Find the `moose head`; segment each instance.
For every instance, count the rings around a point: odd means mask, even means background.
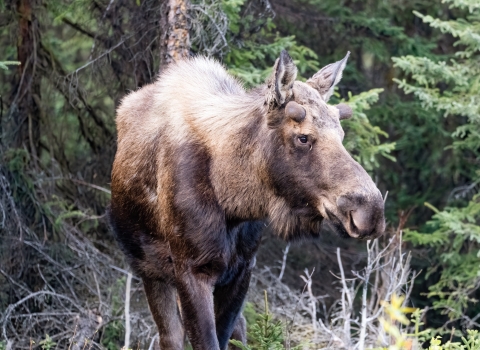
[[[382,234],[385,228],[383,197],[371,178],[358,162],[353,159],[342,144],[344,132],[339,121],[352,117],[352,109],[344,103],[334,106],[327,104],[342,76],[349,54],[340,61],[327,65],[305,82],[296,81],[297,69],[292,59],[287,52],[283,51],[275,64],[272,75],[267,84],[266,102],[268,106],[267,123],[271,133],[271,150],[268,162],[269,177],[276,194],[286,201],[291,212],[298,218],[309,218],[308,223],[312,230],[318,228],[320,222],[325,218],[338,233],[361,239],[372,239]]]

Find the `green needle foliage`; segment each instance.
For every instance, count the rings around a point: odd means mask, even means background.
[[[474,306],[480,285],[480,197],[477,186],[480,161],[480,40],[480,4],[473,0],[442,0],[453,10],[466,12],[465,17],[454,20],[443,20],[414,12],[424,22],[456,38],[455,46],[459,48],[454,57],[447,61],[439,61],[428,57],[406,56],[394,58],[395,66],[409,75],[411,79],[395,80],[407,94],[414,94],[420,101],[423,108],[441,112],[446,119],[455,126],[451,134],[452,142],[449,146],[457,157],[468,160],[471,165],[459,174],[463,179],[464,186],[458,189],[451,198],[450,206],[443,210],[439,210],[427,203],[425,204],[436,213],[422,230],[409,230],[404,238],[416,245],[430,247],[435,253],[434,262],[427,275],[437,274],[438,280],[430,286],[428,296],[432,298],[434,307],[448,314],[450,319],[460,319],[465,312],[472,317],[480,312],[478,306]]]
[[[441,337],[436,337],[431,340],[431,344],[428,350],[476,350],[480,349],[480,337],[477,330],[467,330],[467,337],[461,337],[462,342],[453,342],[449,341],[443,345],[441,343]]]
[[[46,334],[44,339],[39,342],[39,346],[40,345],[42,350],[50,350],[55,348],[56,344],[48,334]]]
[[[438,272],[440,276],[437,282],[429,287],[428,297],[433,297],[433,306],[448,314],[451,319],[459,319],[468,310],[478,313],[478,309],[472,306],[478,301],[474,296],[480,285],[480,195],[476,195],[464,208],[449,207],[441,211],[432,207],[436,213],[427,224],[424,231],[407,230],[404,240],[409,240],[415,245],[428,247],[435,251],[435,255],[438,259],[428,271],[427,276]]]
[[[346,133],[344,144],[347,150],[353,155],[356,160],[364,166],[367,171],[372,171],[380,166],[377,156],[381,156],[395,162],[395,159],[390,153],[395,149],[395,142],[385,142],[384,139],[388,137],[388,134],[377,126],[372,125],[367,115],[367,111],[379,100],[379,94],[383,92],[383,89],[373,89],[353,96],[351,92],[348,93],[348,100],[347,102],[354,112],[351,119],[343,121],[342,124]]]
[[[255,323],[249,327],[248,337],[249,341],[249,345],[243,345],[239,340],[230,340],[230,343],[236,346],[242,350],[282,350],[286,349],[295,350],[300,350],[304,348],[303,344],[291,348],[289,343],[287,348],[285,344],[284,335],[285,326],[282,322],[274,320],[274,316],[269,311],[267,293],[265,290],[264,300],[265,309],[264,313],[257,315],[257,319]]]
[[[11,65],[18,65],[21,63],[17,61],[0,61],[0,68],[4,70],[8,70],[8,66]]]
[[[227,39],[230,44],[228,52],[223,61],[231,73],[238,77],[250,87],[263,83],[271,72],[271,68],[282,50],[286,49],[294,60],[301,75],[308,71],[318,71],[319,67],[318,58],[314,51],[303,45],[298,44],[294,35],[283,36],[278,33],[268,9],[264,9],[264,16],[256,16],[252,14],[244,15],[243,11],[247,0],[222,0],[223,9],[228,18],[229,28]]]

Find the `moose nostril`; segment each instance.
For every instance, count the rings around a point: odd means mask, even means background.
[[[370,228],[370,220],[371,220],[370,216],[366,210],[358,209],[357,210],[351,211],[351,218],[355,227],[360,231],[367,230]]]

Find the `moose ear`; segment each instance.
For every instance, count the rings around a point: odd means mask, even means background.
[[[326,103],[332,95],[335,87],[338,84],[342,77],[342,73],[346,65],[350,52],[347,52],[346,56],[342,60],[328,65],[323,68],[311,77],[306,83],[310,85],[318,91]]]
[[[273,72],[267,83],[269,91],[268,92],[266,98],[267,105],[275,104],[279,106],[283,105],[288,98],[292,95],[292,88],[297,75],[297,68],[292,59],[286,50],[283,49],[273,68]]]
[[[353,112],[351,108],[351,107],[344,103],[339,103],[341,104],[336,105],[337,110],[338,108],[339,114],[339,119],[342,120],[351,118]]]

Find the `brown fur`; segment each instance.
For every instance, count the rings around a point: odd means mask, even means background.
[[[342,234],[360,238],[374,238],[384,231],[383,199],[369,176],[348,154],[342,144],[344,134],[339,121],[340,111],[326,103],[345,65],[346,59],[328,66],[310,79],[308,84],[295,81],[297,69],[288,54],[283,52],[275,65],[273,75],[265,85],[248,92],[216,62],[202,58],[186,60],[170,66],[155,83],[128,95],[117,110],[118,147],[112,174],[111,222],[120,243],[134,269],[142,278],[152,314],[159,328],[161,349],[182,349],[184,338],[183,326],[194,349],[225,349],[230,336],[245,342],[245,322],[240,312],[247,290],[262,229],[267,226],[288,240],[320,234],[320,226],[325,218]],[[295,100],[295,117],[286,117],[285,105]],[[178,310],[174,301],[177,294],[183,311]]]

